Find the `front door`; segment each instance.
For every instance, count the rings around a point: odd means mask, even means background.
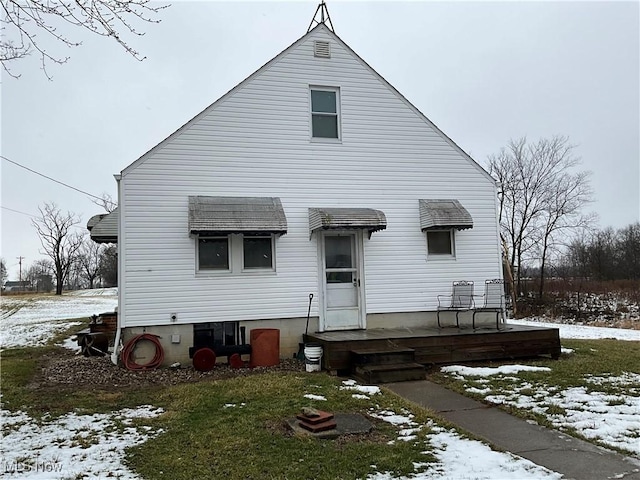
[[[323,238],[323,253],[324,263],[323,267],[324,297],[324,330],[341,330],[362,328],[361,284],[359,255],[361,246],[362,236],[358,233],[348,232],[350,233],[324,233]]]

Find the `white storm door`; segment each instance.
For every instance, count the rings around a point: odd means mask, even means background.
[[[361,328],[360,287],[358,244],[359,235],[355,233],[329,234],[325,233],[323,237],[324,259],[324,289],[325,293],[324,318],[324,330],[341,330]]]

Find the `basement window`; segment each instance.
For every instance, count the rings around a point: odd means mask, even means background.
[[[312,87],[310,91],[311,99],[311,120],[312,138],[331,139],[339,139],[340,124],[339,117],[339,89],[331,87]]]

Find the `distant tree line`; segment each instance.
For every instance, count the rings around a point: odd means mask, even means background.
[[[621,280],[640,280],[640,221],[617,230],[610,227],[602,230],[597,230],[585,237],[572,242],[565,253],[561,256],[556,267],[559,276],[587,278],[600,281]]]
[[[32,291],[49,292],[55,287],[56,294],[60,295],[64,290],[117,286],[117,246],[113,244],[98,244],[91,240],[80,225],[81,219],[72,212],[63,213],[55,203],[46,203],[39,208],[41,214],[33,219],[32,223],[38,234],[42,247],[41,253],[49,258],[38,260],[22,271],[22,281],[26,282],[24,288]],[[0,263],[3,283],[7,276],[4,260]]]

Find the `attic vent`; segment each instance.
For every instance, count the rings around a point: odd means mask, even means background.
[[[314,41],[314,57],[331,58],[330,51],[330,43],[326,41]]]

